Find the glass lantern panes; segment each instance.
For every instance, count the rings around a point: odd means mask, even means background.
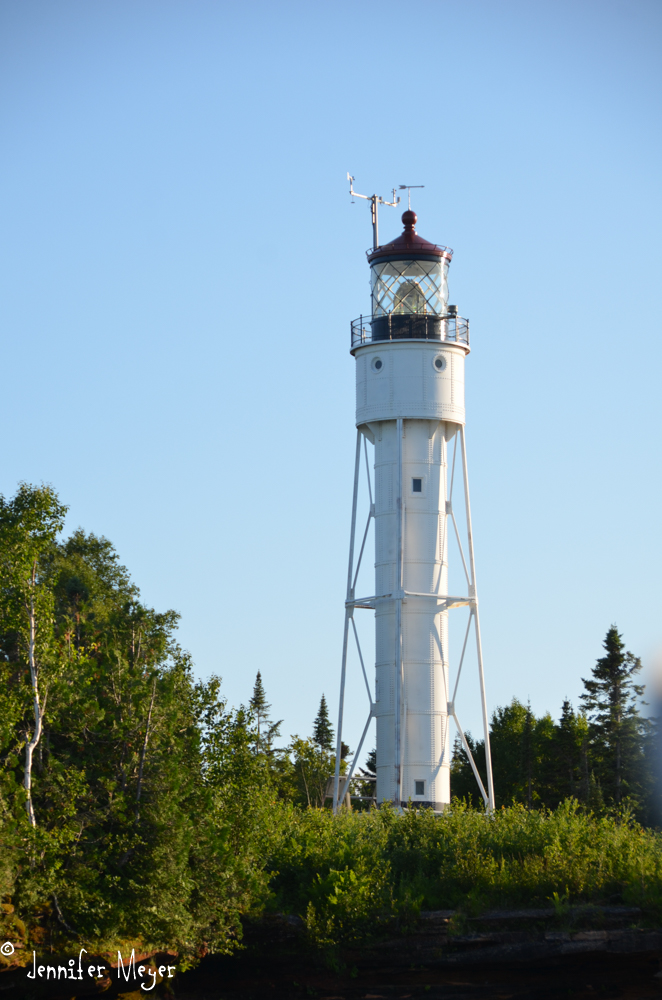
[[[442,316],[446,311],[448,297],[447,278],[449,260],[445,258],[430,260],[401,260],[377,261],[371,265],[372,313],[374,318],[391,314],[400,315],[427,315]]]

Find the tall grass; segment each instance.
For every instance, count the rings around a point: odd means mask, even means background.
[[[400,815],[387,808],[364,813],[344,813],[334,818],[325,810],[290,810],[283,814],[267,860],[274,909],[303,916],[314,939],[321,944],[359,941],[386,921],[424,909],[463,909],[477,912],[486,908],[549,906],[554,898],[565,897],[570,903],[639,904],[649,919],[662,919],[662,833],[641,827],[627,814],[599,817],[583,811],[572,799],[552,811],[528,811],[518,804],[490,814],[457,803],[440,817],[429,811],[410,811]]]

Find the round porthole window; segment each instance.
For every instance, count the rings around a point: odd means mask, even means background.
[[[433,360],[433,367],[435,371],[440,372],[444,371],[446,367],[446,358],[438,354]]]
[[[383,368],[383,362],[381,358],[378,357],[373,359],[372,364],[372,369],[376,372],[380,372]]]

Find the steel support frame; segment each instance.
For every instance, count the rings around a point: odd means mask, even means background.
[[[354,480],[343,641],[340,693],[332,812],[336,814],[349,788],[375,710],[354,618],[354,608],[375,609],[377,600],[396,599],[395,780],[394,805],[400,808],[405,745],[407,707],[404,695],[402,634],[402,603],[409,596],[436,598],[440,611],[465,606],[469,608],[469,617],[452,698],[448,705],[448,714],[453,718],[487,809],[493,812],[495,803],[478,602],[464,425],[458,425],[454,446],[450,488],[445,512],[451,516],[469,591],[467,596],[442,595],[438,593],[425,594],[405,591],[403,575],[404,565],[404,527],[405,507],[403,495],[403,418],[398,418],[396,431],[398,448],[396,513],[397,517],[397,557],[395,593],[356,599],[355,589],[371,519],[375,514],[365,435],[357,428]],[[486,759],[487,791],[484,786],[456,712],[455,701],[472,622],[474,626]],[[340,767],[350,622],[370,703],[369,714],[349,771],[341,783]],[[370,501],[370,507],[356,568],[354,558],[362,436]],[[458,435],[460,443],[467,534],[468,566],[452,504]],[[443,543],[446,549],[447,518]]]
[[[464,424],[459,426],[462,455],[464,494],[466,515],[467,538],[471,579],[469,591],[473,599],[473,613],[481,702],[484,736],[488,793],[485,804],[489,811],[493,811],[495,807],[495,800],[487,708],[478,602],[472,525],[471,516],[465,432]],[[453,708],[453,714],[462,738],[463,734]],[[470,753],[468,753],[476,777],[479,777]],[[485,792],[481,782],[479,782],[484,799]],[[464,749],[468,751],[468,746]]]
[[[404,564],[404,510],[403,487],[403,440],[404,422],[402,418],[397,418],[397,473],[396,496],[397,535],[396,548],[396,614],[395,701],[395,787],[393,801],[396,808],[400,808],[404,765],[405,734],[406,724],[406,708],[403,697],[404,679],[403,670],[402,617],[402,606],[404,598],[403,578]]]

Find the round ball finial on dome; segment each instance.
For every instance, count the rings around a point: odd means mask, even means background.
[[[417,214],[409,208],[401,214],[404,230],[400,235],[388,243],[371,249],[367,254],[370,265],[379,260],[390,259],[394,260],[398,259],[404,254],[407,259],[415,259],[419,257],[427,259],[445,258],[449,263],[453,253],[450,248],[436,245],[418,235],[415,228],[417,221]]]

